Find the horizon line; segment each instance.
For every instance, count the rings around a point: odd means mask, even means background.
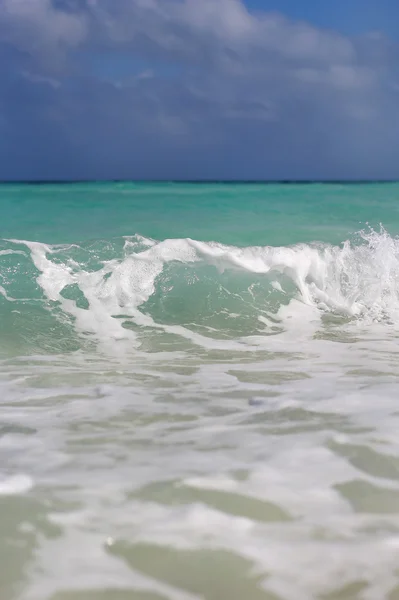
[[[288,185],[297,184],[339,184],[372,184],[399,183],[399,179],[297,179],[148,179],[118,179],[88,179],[84,178],[74,179],[63,179],[8,179],[0,180],[0,185],[10,185],[14,184],[25,185],[47,185],[56,184],[60,185],[94,183],[141,183],[188,184],[276,184]]]

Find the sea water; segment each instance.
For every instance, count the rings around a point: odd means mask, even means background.
[[[399,237],[399,184],[311,184],[79,183],[0,186],[0,594],[1,600],[304,600],[399,599]]]

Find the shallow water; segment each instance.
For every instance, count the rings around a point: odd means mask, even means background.
[[[105,238],[103,229],[94,237],[81,233],[90,221],[78,218],[76,232],[67,227],[78,201],[73,188],[52,191],[58,225],[46,240],[37,214],[28,213],[25,224],[14,217],[33,197],[42,198],[37,188],[22,188],[3,227],[7,231],[0,249],[0,399],[0,597],[5,599],[50,600],[269,599],[278,600],[399,598],[399,410],[398,406],[399,348],[399,242],[396,238],[393,186],[366,187],[363,211],[373,213],[381,197],[381,220],[389,229],[356,234],[355,217],[336,212],[335,189],[326,188],[323,220],[337,221],[328,229],[319,226],[317,213],[296,230],[293,195],[284,228],[294,247],[268,240],[268,230],[277,238],[282,203],[272,204],[276,190],[269,187],[257,201],[267,225],[263,242],[258,239],[260,212],[248,212],[252,190],[241,186],[240,222],[235,224],[236,243],[231,228],[221,228],[221,236],[195,236],[195,215],[187,216],[187,232],[156,236],[151,227],[154,203],[141,210],[141,230],[134,228],[136,205],[124,188],[123,210],[109,199],[108,207],[100,184],[89,193],[94,207],[96,193],[105,215],[121,229]],[[177,190],[203,217],[205,209],[197,197],[201,193],[215,222],[230,189],[193,187],[196,199],[177,185]],[[300,189],[303,213],[313,201],[314,187]],[[340,192],[358,198],[364,190],[349,186]],[[349,234],[336,243],[333,236],[347,228]],[[156,186],[158,209],[163,187]],[[153,228],[169,227],[162,218]],[[42,207],[42,228],[49,227]]]

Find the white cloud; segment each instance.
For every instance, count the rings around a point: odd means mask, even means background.
[[[270,13],[250,14],[242,0],[118,0],[96,0],[92,13],[97,19],[108,27],[105,32],[112,35],[115,42],[126,43],[133,40],[141,34],[149,35],[154,43],[162,46],[164,50],[173,49],[174,44],[181,38],[188,46],[198,44],[198,37],[215,42],[222,46],[239,50],[244,48],[265,52],[276,52],[290,59],[305,60],[347,62],[355,59],[355,49],[353,43],[347,38],[335,32],[320,30],[304,22],[293,22],[278,14]]]
[[[51,0],[3,0],[0,4],[0,38],[15,44],[20,48],[38,54],[45,52],[55,52],[62,48],[70,48],[78,45],[85,39],[87,31],[85,15],[65,12],[54,7]]]
[[[348,65],[332,65],[327,68],[319,69],[306,67],[297,69],[296,73],[296,77],[304,83],[315,84],[333,88],[343,91],[366,91],[374,86],[376,82],[376,78],[377,74],[372,69],[360,66]]]

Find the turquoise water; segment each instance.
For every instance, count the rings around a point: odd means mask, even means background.
[[[399,184],[299,184],[79,183],[35,185],[1,184],[0,303],[0,595],[8,600],[220,599],[279,600],[399,598],[399,468],[398,421],[399,344]]]
[[[354,185],[332,184],[290,185],[268,184],[102,183],[77,183],[66,185],[4,185],[0,187],[0,198],[2,209],[2,237],[34,240],[49,243],[64,243],[103,239],[108,240],[137,233],[157,240],[188,237],[200,240],[211,240],[233,245],[282,245],[319,240],[339,244],[367,223],[377,228],[382,221],[395,235],[399,230],[398,183]]]

